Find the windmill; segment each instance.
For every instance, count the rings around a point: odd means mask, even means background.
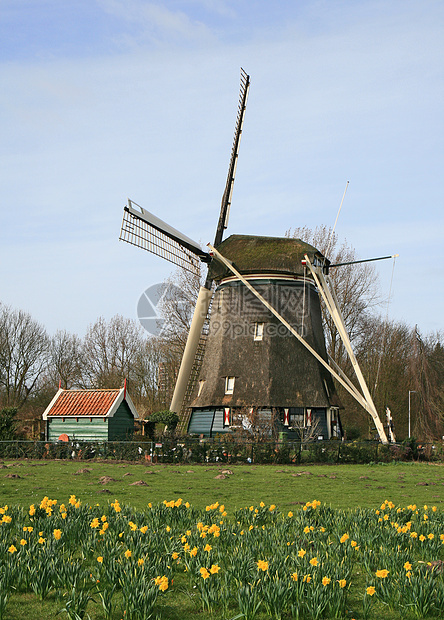
[[[124,211],[120,239],[153,253],[195,274],[199,272],[200,261],[208,265],[207,281],[200,289],[170,408],[183,416],[183,430],[201,435],[229,432],[234,425],[247,427],[252,415],[266,422],[272,420],[274,427],[290,436],[301,429],[305,432],[316,426],[318,439],[340,436],[339,404],[333,381],[333,377],[363,406],[373,419],[381,440],[387,444],[385,432],[352,349],[329,277],[330,261],[312,246],[298,239],[237,235],[222,239],[227,227],[250,81],[250,77],[241,68],[241,85],[232,151],[214,241],[206,252],[194,241],[129,199]],[[319,294],[333,318],[350,357],[361,391],[336,367],[328,362],[322,325]],[[189,417],[183,414],[188,407]]]

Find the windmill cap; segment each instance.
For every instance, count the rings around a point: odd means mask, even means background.
[[[256,273],[272,273],[299,276],[304,276],[304,258],[306,253],[312,263],[316,258],[325,260],[323,256],[316,248],[301,240],[292,238],[244,235],[231,235],[218,246],[217,250],[226,258],[231,261],[239,272],[244,275]],[[212,279],[218,281],[231,275],[230,271],[218,261],[213,260],[210,266],[210,272]]]

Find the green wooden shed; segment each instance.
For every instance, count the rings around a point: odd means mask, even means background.
[[[120,389],[78,390],[69,390],[59,389],[51,402],[43,414],[43,419],[46,424],[46,439],[50,441],[62,440],[67,441],[75,440],[98,441],[120,441],[130,439],[134,432],[134,419],[138,419],[138,415],[134,405],[131,400],[125,386]]]

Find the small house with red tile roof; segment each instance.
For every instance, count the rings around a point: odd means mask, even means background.
[[[134,419],[140,418],[128,394],[125,386],[120,389],[113,389],[69,390],[59,389],[49,405],[43,414],[43,419],[46,423],[46,438],[50,441],[62,440],[67,441],[75,440],[98,441],[120,441],[130,439],[134,432]]]

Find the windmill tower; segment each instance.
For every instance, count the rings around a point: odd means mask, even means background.
[[[297,239],[236,235],[222,239],[227,227],[241,136],[250,83],[250,77],[241,69],[241,86],[232,153],[214,241],[206,252],[195,242],[130,200],[125,208],[120,238],[195,273],[199,271],[199,260],[209,266],[205,285],[200,290],[170,408],[183,416],[183,430],[207,436],[230,431],[233,426],[247,426],[252,415],[282,432],[308,431],[315,425],[317,437],[326,439],[340,435],[339,405],[332,377],[342,384],[371,415],[382,441],[387,442],[384,430],[352,350],[328,275],[330,263],[317,249]],[[352,362],[361,391],[328,362],[322,326],[319,293],[336,323]],[[184,417],[186,407],[189,415]]]

